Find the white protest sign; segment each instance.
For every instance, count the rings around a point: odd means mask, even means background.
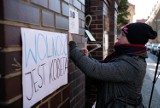
[[[22,44],[22,69],[23,99],[23,108],[28,108],[35,104],[35,103],[39,101],[63,85],[67,84],[68,82],[68,60],[67,39],[67,34],[57,33],[31,29],[25,28],[21,28]]]
[[[72,33],[79,34],[79,21],[78,12],[70,7],[69,10],[69,32]]]

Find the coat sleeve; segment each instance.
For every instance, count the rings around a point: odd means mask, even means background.
[[[84,73],[88,76],[96,79],[105,81],[122,82],[127,82],[133,80],[135,77],[134,71],[135,71],[134,67],[124,60],[119,59],[119,60],[113,62],[105,63],[101,63],[91,59],[83,53],[79,47],[75,46],[76,44],[71,42],[69,45],[70,45],[70,57],[78,68]]]

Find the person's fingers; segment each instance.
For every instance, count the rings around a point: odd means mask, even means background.
[[[87,51],[87,49],[83,48],[82,49],[82,50],[85,54]]]
[[[82,51],[86,54],[87,53],[86,50],[82,49]]]
[[[89,55],[89,51],[85,48],[80,49],[84,52],[84,54],[88,56]]]

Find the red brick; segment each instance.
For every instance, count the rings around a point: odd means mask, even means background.
[[[70,105],[70,100],[69,99],[64,103],[58,108],[71,108]],[[55,108],[55,107],[54,106],[54,108]]]
[[[68,82],[70,82],[74,80],[75,79],[74,75],[75,77],[75,72],[71,72],[73,73],[69,73],[68,76]]]
[[[97,39],[98,37],[102,37],[103,35],[103,33],[97,33],[96,35]]]
[[[69,96],[70,98],[70,89],[68,85],[62,92],[62,101],[65,101]]]
[[[95,10],[93,11],[97,10],[97,6],[93,6],[95,7],[91,7],[91,10]]]
[[[103,31],[103,29],[91,29],[96,32],[94,33],[102,33]],[[103,40],[103,35],[101,37]]]
[[[31,2],[32,2],[39,5],[44,7],[48,7],[48,0],[31,0]]]
[[[45,26],[50,27],[54,27],[54,13],[53,13],[46,11],[42,10],[42,25]]]
[[[50,9],[58,13],[61,13],[60,2],[60,0],[49,0],[49,9]]]
[[[6,91],[5,86],[5,80],[1,78],[0,79],[0,89],[1,87],[0,92],[0,100],[3,101],[1,100],[5,101],[5,94],[6,96],[5,89]]]
[[[97,28],[103,28],[103,27],[102,23],[101,25],[97,25]]]
[[[21,46],[21,40],[20,27],[17,26],[3,25],[0,24],[0,31],[2,34],[0,38],[0,46],[3,47],[8,47],[17,46]]]
[[[57,95],[53,97],[50,101],[50,107],[52,108],[56,108],[60,105],[62,101],[61,97],[61,93],[58,93]]]
[[[4,2],[3,7],[4,7],[3,10],[3,15],[4,20],[10,20],[20,22],[32,24],[36,25],[40,25],[39,9],[30,5],[23,3],[18,0],[3,0],[3,4]]]
[[[6,101],[17,96],[18,95],[22,94],[22,86],[20,82],[22,82],[22,77],[20,76],[15,76],[17,77],[13,77],[9,79],[2,79],[1,77],[0,82],[1,89],[0,94],[0,100],[5,101]],[[13,86],[17,85],[16,86],[16,87]]]
[[[96,20],[97,19],[97,15],[92,15],[92,20]]]
[[[77,86],[76,81],[72,81],[72,83],[70,83],[70,98],[71,100],[76,96],[73,92],[73,91],[76,87]]]
[[[93,28],[97,28],[97,25],[95,24],[90,26],[93,30]]]
[[[22,66],[21,68],[22,64],[22,58],[21,51],[15,51],[11,52],[0,52],[0,72],[2,75],[15,72],[20,71],[22,70]],[[16,66],[17,65],[19,66]]]
[[[103,59],[102,55],[97,55],[93,57],[98,60],[103,60]]]
[[[43,104],[38,108],[48,108],[49,106],[48,107],[48,102],[47,102]]]
[[[103,6],[99,7],[97,7],[97,10],[99,10],[103,11]]]
[[[23,104],[22,98],[10,104],[4,105],[5,104],[0,104],[0,108],[22,108],[23,107],[22,102]]]
[[[96,11],[92,10],[90,13],[94,15],[103,15],[102,11]]]
[[[68,19],[65,17],[58,15],[56,15],[56,20],[55,18],[56,22],[55,20],[56,24],[56,28],[67,30],[69,30],[69,19]]]
[[[0,19],[3,19],[4,18],[3,15],[4,14],[3,9],[3,0],[0,0]]]
[[[91,23],[98,24],[103,24],[103,21],[101,20],[96,20]]]
[[[69,13],[68,15],[69,11],[69,5],[64,2],[62,2],[62,14],[66,16],[69,16]]]
[[[102,5],[103,1],[95,0],[91,0],[90,5],[93,6],[103,6],[103,3]]]
[[[69,63],[68,72],[70,73],[74,71],[75,67],[76,66],[72,63]]]
[[[97,19],[99,20],[103,20],[103,16],[98,16],[97,14]]]
[[[75,80],[77,77],[78,79],[81,74],[82,76],[82,72],[78,70],[73,71],[75,72],[69,73],[69,81]]]
[[[77,0],[73,0],[73,5],[80,10],[81,10],[81,3]]]
[[[3,24],[0,24],[0,34],[1,32],[0,41],[0,47],[3,47],[4,45],[4,28]],[[1,18],[1,14],[0,16]],[[0,5],[1,5],[1,4],[0,3]]]
[[[104,53],[101,51],[98,52],[97,50],[97,55],[102,55]]]
[[[84,101],[83,103],[84,97],[81,97],[85,94],[80,94],[77,96],[76,105],[75,104],[74,108],[85,108],[84,105]],[[91,108],[91,107],[90,106],[90,108]]]

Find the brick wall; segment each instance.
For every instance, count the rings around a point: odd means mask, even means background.
[[[101,61],[103,54],[103,1],[95,0],[90,0],[89,4],[89,8],[85,8],[89,10],[85,10],[88,11],[88,15],[89,13],[92,17],[92,21],[91,24],[89,28],[90,31],[97,41],[95,42],[102,45],[102,47],[91,53],[96,59],[100,59]]]
[[[114,45],[117,32],[117,27],[116,29],[117,23],[117,12],[118,14],[117,8],[119,0],[100,0],[102,1],[96,0],[86,0],[89,2],[86,2],[86,6],[89,6],[87,7],[86,8],[86,15],[89,14],[91,15],[93,19],[89,28],[90,31],[93,35],[97,41],[96,43],[98,43],[102,45],[102,47],[91,53],[95,58],[100,60],[104,59],[107,55],[113,51],[113,45]]]
[[[108,33],[109,35],[109,44],[108,53],[114,52],[113,51],[113,47],[116,40],[117,34],[117,19],[118,9],[117,11],[118,7],[118,4],[120,0],[116,0],[114,1],[110,0],[109,16],[109,27],[110,29]]]
[[[117,7],[118,0],[87,0],[86,5],[86,15],[90,14],[91,15],[93,19],[91,24],[89,28],[90,31],[93,35],[97,41],[96,43],[101,44],[102,47],[98,49],[91,53],[93,56],[95,58],[99,60],[103,60],[107,55],[113,51],[113,47],[115,42],[116,29],[117,23]],[[95,80],[90,78],[86,77],[86,93],[87,101],[86,108],[90,108],[96,99],[97,86],[98,82],[98,81]]]
[[[78,9],[79,17],[79,35],[74,34],[74,39],[80,47],[83,47],[85,42],[83,37],[84,33],[84,26],[85,14],[84,16],[85,9],[85,5],[84,0],[0,0],[0,34],[1,32],[0,41],[0,108],[22,108],[23,101],[22,88],[22,44],[20,32],[20,28],[23,27],[37,29],[41,30],[58,32],[67,33],[69,29],[69,20],[68,16],[69,10],[69,4]],[[68,79],[68,85],[63,86],[34,105],[33,107],[40,108],[80,108],[84,108],[85,104],[85,78],[81,71],[74,65],[72,61],[69,60]]]
[[[108,33],[109,27],[109,22],[108,17],[109,19],[108,12],[109,5],[107,1],[100,0],[102,1],[96,0],[88,0],[86,3],[86,15],[88,15],[88,14],[92,16],[92,21],[90,27],[88,28],[89,30],[97,41],[95,42],[90,42],[90,44],[96,43],[97,44],[101,44],[102,47],[92,52],[91,53],[93,57],[97,59],[102,60],[106,54],[108,49],[107,46],[108,41],[107,39],[107,44],[105,40],[106,39],[109,37],[106,37]],[[91,78],[87,77],[86,78],[86,108],[91,108],[91,107],[96,100],[97,87],[98,81],[95,80]]]

